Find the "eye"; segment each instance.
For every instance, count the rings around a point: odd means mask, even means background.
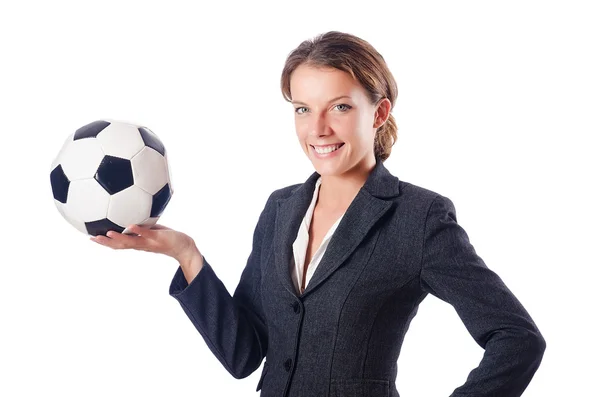
[[[344,111],[343,109],[342,112],[346,112],[352,108],[352,106],[345,104],[339,104],[334,106],[335,107],[344,107]],[[305,107],[299,107],[295,108],[295,113],[300,114],[304,114],[307,110],[307,108]],[[299,112],[300,109],[306,109],[305,111]]]
[[[346,110],[341,111],[344,112],[345,112],[351,109],[352,107],[346,104],[337,104],[339,105],[335,105],[337,106],[335,107],[342,106],[346,107]]]
[[[306,107],[298,107],[296,108],[295,109],[295,113],[299,114],[303,114],[304,112],[299,113],[298,110],[301,109],[306,109]]]

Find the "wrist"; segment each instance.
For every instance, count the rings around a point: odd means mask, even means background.
[[[202,269],[203,265],[203,259],[202,255],[194,244],[190,250],[186,251],[183,255],[177,258],[184,276],[189,286],[195,278]]]
[[[179,263],[182,268],[189,269],[197,268],[199,270],[203,264],[203,260],[202,255],[198,249],[194,241],[190,237],[190,241],[187,248],[185,249],[178,255],[175,258]]]

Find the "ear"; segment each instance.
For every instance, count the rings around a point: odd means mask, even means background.
[[[385,98],[381,98],[375,106],[376,110],[374,115],[374,119],[373,128],[378,128],[382,126],[386,122],[389,117],[391,110],[391,103],[389,99],[384,97]]]

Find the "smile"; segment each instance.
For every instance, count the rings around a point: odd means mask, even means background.
[[[331,157],[335,155],[339,152],[339,149],[343,147],[345,145],[343,142],[342,144],[323,147],[319,147],[317,148],[311,145],[312,150],[315,155],[320,158],[324,158]]]

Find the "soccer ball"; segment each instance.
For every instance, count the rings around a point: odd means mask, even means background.
[[[136,224],[150,226],[156,224],[173,194],[171,178],[165,147],[156,135],[146,127],[112,120],[99,120],[83,126],[68,136],[51,166],[50,179],[55,204],[62,216],[80,232],[90,235],[105,235],[110,230],[131,234],[127,226]]]

